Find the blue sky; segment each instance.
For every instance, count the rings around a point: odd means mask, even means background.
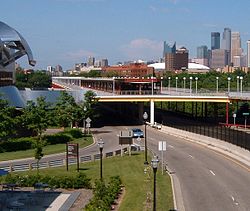
[[[250,0],[204,0],[7,0],[0,0],[1,6],[0,20],[14,28],[22,34],[29,44],[33,52],[34,57],[37,61],[36,69],[44,69],[49,65],[54,66],[58,64],[62,65],[64,70],[72,68],[74,63],[85,62],[88,56],[93,56],[99,59],[104,58],[108,58],[110,64],[114,64],[120,61],[144,59],[142,60],[159,59],[162,55],[163,45],[163,41],[172,42],[176,41],[178,46],[184,46],[190,50],[190,57],[196,56],[196,47],[202,45],[207,45],[210,49],[210,35],[212,31],[218,31],[222,33],[225,27],[229,27],[234,31],[240,31],[242,40],[242,46],[245,50],[246,42],[250,37]],[[28,67],[26,58],[17,60],[24,67]]]

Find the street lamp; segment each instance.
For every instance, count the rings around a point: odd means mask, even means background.
[[[219,77],[216,77],[216,91],[218,94],[219,86]]]
[[[112,86],[113,90],[113,95],[115,95],[115,81],[116,77],[113,77],[113,88]]]
[[[178,77],[174,78],[176,79],[176,91],[177,93],[178,81]]]
[[[102,153],[104,145],[104,143],[102,139],[103,138],[100,138],[98,144],[100,152],[100,178],[102,181]]]
[[[151,160],[151,165],[153,169],[154,177],[154,184],[153,199],[153,211],[156,211],[156,174],[159,160],[158,160],[157,156],[153,156],[155,157]]]
[[[148,119],[148,115],[147,112],[144,112],[143,116],[145,127],[145,160],[144,164],[148,165],[147,156],[147,140],[146,125],[146,120]]]
[[[230,82],[231,78],[229,76],[228,78],[228,94],[230,91]]]
[[[186,84],[186,77],[183,77],[183,82],[184,92],[185,94]]]
[[[170,93],[170,87],[171,77],[168,77],[168,90]]]
[[[242,91],[243,87],[243,77],[241,75],[240,80],[240,91],[242,96],[242,92],[243,90]]]
[[[84,113],[83,124],[84,136],[86,132],[86,122],[85,121],[87,108],[85,105],[83,109]]]
[[[151,87],[152,85],[151,92],[153,93],[151,93],[153,96],[154,88],[154,80],[153,82],[154,77],[152,75],[151,78],[152,83],[150,84],[152,84]]]
[[[193,77],[190,77],[190,96],[192,92],[192,83]]]
[[[195,77],[196,85],[196,96],[197,94],[197,85],[198,77]]]
[[[237,92],[239,92],[239,82],[240,76],[235,77],[237,78]]]
[[[161,84],[160,87],[161,85],[160,90],[161,94],[162,92],[162,85],[163,77],[159,78],[161,79]]]

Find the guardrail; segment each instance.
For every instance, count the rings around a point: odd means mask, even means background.
[[[28,163],[18,164],[11,164],[3,166],[0,167],[0,168],[5,170],[9,172],[30,171],[29,170],[37,169],[37,162],[26,162]],[[64,166],[66,166],[66,158],[62,159],[60,159],[44,161],[40,161],[38,165],[39,165],[39,169],[50,168]],[[91,155],[79,156],[79,162],[81,163],[93,161],[101,159],[100,158],[100,154],[95,154]],[[121,149],[118,150],[109,152],[107,152],[103,153],[103,158],[107,158],[115,156],[121,156]],[[76,164],[77,162],[77,158],[69,158],[68,163],[70,165]],[[127,147],[126,149],[125,147],[123,150],[124,153],[128,151]]]

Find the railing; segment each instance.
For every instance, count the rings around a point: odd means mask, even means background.
[[[217,126],[213,125],[204,125],[200,124],[194,125],[196,124],[177,125],[173,125],[167,124],[167,126],[179,129],[198,134],[218,139],[225,141],[243,148],[249,150],[250,150],[250,133],[246,133],[248,131],[242,128],[241,130],[238,128],[231,127],[227,127],[222,125]]]
[[[10,164],[3,166],[0,167],[0,168],[5,170],[9,172],[27,171],[39,168],[40,169],[57,167],[64,166],[66,166],[66,158],[64,159],[60,159],[45,161],[40,161],[38,165],[39,165],[38,167],[36,162],[32,162],[21,164]],[[95,155],[90,155],[80,156],[79,158],[79,162],[81,163],[93,161],[101,159],[100,158],[100,154],[93,154]],[[117,151],[103,153],[103,157],[106,158],[104,157],[108,158],[114,156],[121,155],[121,149],[119,150],[115,150]],[[69,158],[68,163],[70,165],[76,164],[77,162],[77,158]],[[126,147],[125,149],[124,147],[123,152],[127,152],[128,151]]]

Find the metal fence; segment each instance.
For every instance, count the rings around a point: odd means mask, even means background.
[[[187,131],[206,136],[222,140],[241,147],[245,149],[250,150],[250,133],[247,133],[244,128],[238,128],[228,127],[221,125],[216,126],[216,125],[195,124],[177,125],[170,125],[168,124],[167,126]]]
[[[52,159],[47,161],[43,161],[41,160],[38,165],[37,167],[37,163],[35,161],[19,164],[11,164],[1,165],[0,168],[8,171],[9,172],[26,171],[36,169],[39,167],[39,169],[50,168],[64,166],[66,166],[66,158],[62,159],[54,159],[54,161],[52,157]],[[79,159],[80,163],[88,162],[98,160],[100,159],[100,154],[92,154],[94,155],[90,155],[80,156]],[[108,158],[114,156],[122,156],[121,149],[120,149],[113,152],[109,152],[103,153],[103,157],[106,158],[104,157]],[[76,164],[77,162],[77,158],[69,158],[68,163],[70,165]],[[125,148],[124,147],[123,151],[125,154],[128,150],[129,149]]]

